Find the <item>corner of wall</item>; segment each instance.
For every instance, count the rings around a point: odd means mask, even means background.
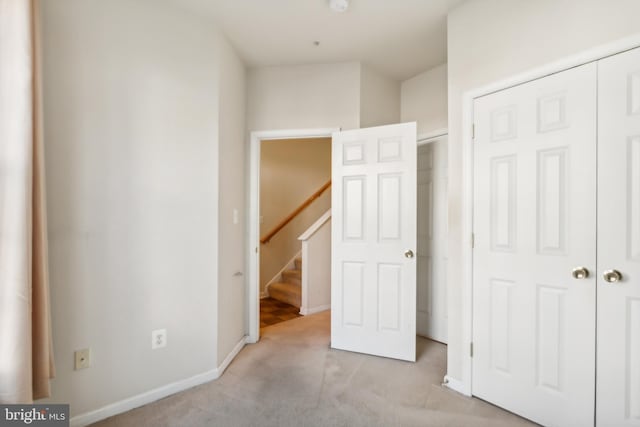
[[[401,100],[401,91],[400,82],[383,75],[369,66],[361,63],[360,66],[360,127],[368,127],[392,124],[400,122]]]
[[[219,41],[220,57],[218,82],[220,91],[218,116],[219,120],[219,149],[217,158],[218,164],[219,198],[218,245],[225,250],[218,250],[217,311],[217,365],[234,354],[239,341],[244,342],[246,317],[245,268],[245,240],[246,224],[244,220],[246,201],[245,195],[246,133],[246,67],[226,38],[221,36]]]
[[[416,121],[418,125],[418,134],[425,134],[448,127],[448,93],[447,64],[443,63],[402,82],[401,87],[401,122]]]

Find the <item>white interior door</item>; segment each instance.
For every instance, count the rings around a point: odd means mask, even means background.
[[[340,349],[411,361],[415,361],[416,323],[416,264],[414,254],[416,247],[416,123],[408,123],[339,132],[333,134],[332,171],[332,236],[331,347]]]
[[[417,334],[443,343],[447,343],[447,246],[448,220],[447,216],[448,206],[447,191],[448,175],[447,171],[448,153],[447,137],[445,136],[418,146],[417,232]]]
[[[599,80],[598,131],[598,286],[597,421],[599,426],[640,426],[640,48],[599,61],[598,67]],[[609,282],[602,276],[606,270],[617,270],[621,275],[621,281]],[[610,273],[607,278],[614,280]]]
[[[475,101],[474,192],[473,357],[472,391],[475,395],[546,426],[590,426],[594,422],[595,370],[596,162],[596,64],[589,64],[479,98]],[[589,277],[572,277],[572,269],[583,266],[589,273]]]

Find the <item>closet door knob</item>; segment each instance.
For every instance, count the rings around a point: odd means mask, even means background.
[[[603,277],[606,282],[610,283],[614,283],[618,282],[622,280],[622,275],[619,271],[615,270],[608,270],[603,273]]]
[[[404,252],[404,256],[407,258],[413,258],[414,256],[414,254],[412,250],[408,249]]]
[[[589,277],[589,272],[587,268],[583,267],[577,267],[572,270],[572,274],[573,278],[578,279],[585,279]]]

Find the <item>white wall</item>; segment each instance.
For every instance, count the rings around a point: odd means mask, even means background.
[[[360,127],[364,128],[368,127],[399,123],[400,121],[400,83],[379,73],[370,67],[361,64],[360,87]]]
[[[219,365],[245,335],[245,279],[247,275],[245,268],[245,181],[245,152],[246,74],[244,65],[228,43],[220,41],[220,58],[219,145],[219,238],[218,289],[218,363]],[[234,224],[234,209],[236,213],[236,220]]]
[[[220,173],[243,165],[243,150],[234,145],[242,141],[243,124],[241,116],[242,68],[211,25],[157,0],[59,0],[42,2],[44,69],[44,108],[49,224],[52,311],[57,375],[51,401],[71,404],[71,415],[81,414],[135,395],[200,374],[215,372],[220,357],[237,337],[243,310],[237,290],[221,286],[220,297],[230,298],[226,312],[232,318],[220,320],[220,330],[230,327],[230,335],[220,339],[225,348],[217,348],[218,318],[217,284],[239,265],[242,248],[229,243],[243,233],[239,227],[220,237],[219,229],[227,225],[227,217],[218,225],[219,214],[228,215],[228,206],[243,205],[232,193],[241,189],[243,184],[218,186]],[[73,372],[73,351],[87,346],[92,349],[92,368]],[[167,328],[168,347],[151,351],[151,330]],[[218,250],[224,243],[233,245],[220,260],[230,265],[218,272]],[[221,139],[225,168],[219,169],[219,131]],[[219,91],[219,68],[229,88]],[[219,130],[218,118],[229,121]],[[219,96],[228,103],[219,110]]]
[[[613,1],[597,0],[469,0],[451,12],[448,19],[449,140],[449,266],[448,270],[449,290],[449,318],[448,374],[455,379],[463,379],[461,355],[468,351],[468,343],[463,343],[461,335],[461,258],[463,239],[461,234],[462,124],[462,95],[467,91],[508,77],[599,45],[640,32],[637,18],[640,14],[640,3],[636,0],[617,0]]]
[[[356,62],[345,63],[271,67],[251,69],[248,73],[248,100],[247,123],[249,131],[338,127],[345,129],[358,128],[360,123],[360,65]]]
[[[311,314],[328,309],[331,303],[331,219],[328,219],[310,236],[302,244],[302,248],[303,270],[302,275],[303,287],[303,297],[301,311],[302,314]],[[306,290],[306,295],[304,295],[304,290]]]
[[[417,121],[418,135],[430,133],[442,129],[447,128],[448,124],[447,115],[448,117],[447,102],[448,89],[447,78],[447,64],[443,64],[434,68],[424,72],[410,79],[403,81],[401,87],[401,122],[406,122]]]

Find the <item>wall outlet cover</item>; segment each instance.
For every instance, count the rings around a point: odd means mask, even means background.
[[[157,349],[161,348],[166,347],[167,343],[167,334],[166,329],[160,329],[152,331],[151,338],[152,338],[151,347],[153,349]]]
[[[91,351],[89,347],[85,349],[81,349],[74,352],[74,369],[77,370],[88,368],[91,366]]]

